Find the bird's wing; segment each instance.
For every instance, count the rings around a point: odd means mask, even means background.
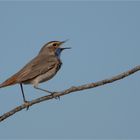
[[[14,75],[12,76],[1,84],[0,83],[0,88],[3,87],[11,85],[18,83],[23,83],[36,77],[39,75],[47,72],[53,68],[59,63],[57,58],[53,56],[44,55],[42,56],[43,55],[39,55],[36,57],[27,64],[18,72]]]
[[[47,72],[51,69],[55,67],[55,65],[59,64],[58,63],[58,59],[56,57],[52,56],[42,55],[44,56],[40,55],[38,56],[31,61],[16,74],[17,80],[18,83],[30,80],[38,76],[39,75]]]

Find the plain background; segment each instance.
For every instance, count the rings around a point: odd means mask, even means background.
[[[49,41],[70,39],[64,46],[73,48],[64,52],[61,57],[63,64],[62,68],[54,78],[48,82],[41,84],[41,87],[54,91],[60,91],[74,85],[76,86],[104,79],[120,73],[140,64],[140,2],[133,2],[85,1],[41,1],[20,2],[12,1],[0,1],[0,80],[1,82],[16,72],[35,56],[43,45]],[[15,139],[52,139],[50,138],[59,139],[65,138],[78,139],[87,139],[106,138],[123,139],[128,138],[132,139],[136,138],[140,138],[140,72],[122,80],[100,87],[88,90],[78,92],[64,96],[60,100],[53,100],[41,103],[31,107],[29,111],[23,110],[17,113],[11,117],[0,123],[0,138]],[[19,85],[8,87],[0,90],[0,115],[23,103]],[[36,90],[31,86],[24,86],[25,93],[28,101],[47,94]]]

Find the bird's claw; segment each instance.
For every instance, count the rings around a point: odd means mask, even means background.
[[[26,111],[29,110],[30,104],[30,102],[28,101],[24,101],[24,103],[26,107]]]
[[[53,98],[58,99],[60,100],[60,96],[54,96],[55,93],[58,93],[56,92],[52,92],[51,95]]]

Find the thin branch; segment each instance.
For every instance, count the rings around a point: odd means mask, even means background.
[[[60,92],[56,92],[52,95],[54,96],[50,95],[44,96],[33,100],[27,103],[25,103],[13,109],[8,112],[4,113],[1,117],[0,115],[0,122],[4,120],[18,112],[31,106],[38,103],[49,100],[55,98],[68,94],[74,92],[88,89],[93,88],[100,86],[120,80],[140,70],[140,65],[138,66],[137,66],[127,71],[120,74],[107,79],[106,79],[92,83],[86,84],[79,86],[72,86],[72,87]]]

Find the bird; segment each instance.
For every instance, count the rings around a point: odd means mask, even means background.
[[[12,76],[0,84],[0,88],[1,88],[14,85],[17,84],[21,85],[20,86],[23,99],[23,100],[26,104],[28,102],[25,97],[23,88],[23,84],[31,84],[36,89],[47,92],[51,94],[53,94],[53,92],[51,92],[45,89],[40,88],[38,85],[43,82],[47,81],[54,77],[61,67],[62,66],[62,62],[60,58],[61,52],[66,49],[70,49],[70,47],[61,47],[67,40],[63,41],[51,41],[45,44],[40,50],[36,57],[34,58],[28,63],[20,70]]]

